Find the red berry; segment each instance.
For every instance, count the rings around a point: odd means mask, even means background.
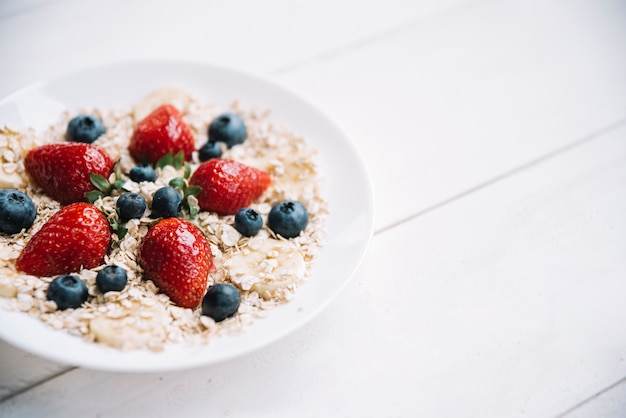
[[[173,106],[169,104],[165,104],[160,106],[138,123],[130,140],[129,151],[132,157],[138,162],[155,164],[160,158],[169,153],[175,156],[178,152],[183,151],[185,160],[189,160],[195,147],[195,141],[191,130],[183,120],[179,111]]]
[[[234,215],[241,209],[248,206],[256,199],[261,196],[271,183],[271,176],[266,172],[233,160],[216,158],[206,161],[200,165],[190,178],[189,184],[201,187],[201,191],[197,197],[200,208],[218,213],[220,215]]]
[[[102,212],[94,205],[84,202],[77,202],[64,207],[52,216],[30,240],[20,254],[16,263],[17,268],[24,273],[39,276],[51,276],[71,273],[79,271],[83,268],[89,269],[101,265],[108,250],[111,239],[110,225]]]
[[[85,200],[85,193],[96,189],[91,182],[89,174],[94,173],[108,178],[113,170],[114,162],[104,150],[90,144],[64,142],[44,145],[29,151],[25,159],[25,166],[26,170],[34,182],[38,186],[48,195],[64,205]]]
[[[208,241],[200,230],[188,221],[178,218],[168,218],[162,220],[150,229],[142,240],[139,248],[138,261],[143,270],[143,279],[152,280],[163,293],[167,294],[174,303],[182,307],[195,308],[200,304],[206,291],[209,271],[213,268],[212,255]]]

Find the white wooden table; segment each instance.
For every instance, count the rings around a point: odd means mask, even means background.
[[[198,369],[168,373],[118,374],[75,368],[42,359],[0,341],[0,417],[126,417],[151,416],[310,417],[626,417],[626,4],[617,0],[326,0],[308,1],[268,0],[199,1],[187,0],[1,0],[0,9],[0,97],[31,83],[86,67],[135,58],[173,58],[218,64],[266,75],[312,101],[346,129],[363,153],[374,183],[376,219],[375,234],[363,264],[342,294],[319,316],[294,333],[252,354]]]

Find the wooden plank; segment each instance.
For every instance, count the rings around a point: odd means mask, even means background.
[[[360,45],[339,55],[325,56],[301,69],[278,74],[279,80],[311,100],[333,117],[355,139],[362,150],[372,174],[376,196],[377,227],[381,228],[501,174],[626,117],[626,96],[615,92],[626,91],[626,28],[623,15],[613,1],[556,1],[548,2],[520,1],[477,3],[445,16],[437,16],[366,45]]]
[[[14,347],[0,340],[0,402],[17,393],[27,389],[33,385],[60,374],[70,369],[70,367],[32,355]]]
[[[626,375],[626,335],[621,332],[626,315],[623,302],[625,261],[626,199],[622,191],[626,172],[625,126],[593,141],[546,160],[418,218],[376,235],[360,272],[341,297],[314,321],[286,338],[254,354],[210,367],[164,374],[131,375],[75,370],[0,404],[0,415],[8,417],[69,416],[197,415],[204,412],[242,417],[285,416],[316,417],[322,412],[340,416],[521,416],[555,416]]]

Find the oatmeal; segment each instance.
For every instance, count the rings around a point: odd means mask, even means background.
[[[102,121],[107,130],[92,143],[107,153],[119,166],[108,180],[119,186],[93,200],[94,205],[102,211],[114,228],[121,226],[124,233],[113,233],[111,244],[102,265],[72,273],[87,284],[88,298],[79,308],[61,310],[46,294],[53,277],[41,277],[25,274],[16,268],[16,261],[33,236],[62,206],[32,183],[26,173],[25,156],[29,150],[45,144],[65,142],[68,123],[76,114],[64,113],[57,122],[44,132],[36,133],[30,130],[19,132],[0,126],[0,189],[17,189],[30,197],[38,213],[32,227],[15,234],[0,233],[0,296],[8,299],[4,304],[6,309],[17,310],[38,318],[54,328],[68,332],[87,341],[124,349],[148,348],[157,351],[172,343],[205,344],[217,335],[242,331],[257,319],[267,316],[273,308],[292,299],[300,286],[309,278],[311,266],[323,245],[328,205],[323,196],[316,150],[302,137],[272,121],[270,111],[244,108],[238,101],[223,109],[191,93],[175,88],[163,88],[152,93],[140,102],[127,108],[102,109],[88,108],[79,112],[93,115]],[[249,206],[263,218],[262,230],[252,236],[243,236],[235,227],[234,214],[223,215],[201,208],[196,194],[184,195],[184,208],[179,216],[199,228],[209,242],[214,267],[209,273],[208,284],[229,283],[239,290],[241,301],[236,314],[218,322],[203,314],[202,307],[186,308],[177,305],[151,281],[144,278],[138,252],[142,239],[159,219],[150,216],[150,209],[143,216],[120,224],[116,210],[116,200],[125,192],[139,193],[150,208],[156,191],[177,179],[186,179],[201,165],[197,151],[208,141],[207,131],[211,120],[225,112],[239,115],[245,123],[248,135],[243,143],[222,147],[223,157],[269,173],[272,183]],[[193,135],[194,150],[187,164],[180,166],[166,164],[157,166],[155,181],[132,181],[128,174],[137,163],[129,152],[129,142],[139,121],[164,102],[175,105]],[[297,237],[287,239],[273,232],[267,225],[267,218],[275,203],[291,199],[302,203],[308,212],[308,225]],[[127,283],[121,291],[101,292],[96,284],[96,275],[107,266],[119,266],[127,273]]]

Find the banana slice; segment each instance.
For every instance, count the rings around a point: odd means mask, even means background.
[[[319,182],[319,174],[316,167],[309,161],[298,160],[296,157],[279,159],[268,157],[247,157],[239,158],[245,164],[269,172],[272,176],[274,181],[270,187],[275,194],[277,199],[285,199],[306,200],[312,197]]]
[[[95,337],[95,341],[117,348],[125,349],[147,348],[152,340],[157,339],[163,340],[166,336],[165,321],[167,313],[164,307],[160,304],[155,304],[150,307],[135,303],[129,313],[126,308],[124,309],[125,315],[118,317],[110,316],[109,311],[106,313],[99,312],[99,315],[90,320],[89,326],[91,331]]]
[[[17,296],[18,291],[18,287],[14,284],[10,278],[6,277],[0,277],[0,297],[13,298]]]
[[[184,112],[193,98],[193,95],[188,91],[178,87],[170,87],[163,87],[155,90],[150,93],[134,106],[133,112],[135,120],[139,121],[144,118],[160,105],[168,103],[176,107],[179,111]]]
[[[269,238],[264,240],[257,246],[233,254],[225,264],[230,273],[231,280],[245,290],[255,291],[266,300],[280,295],[290,286],[294,285],[305,278],[306,272],[306,265],[302,254],[296,245],[290,242]]]

